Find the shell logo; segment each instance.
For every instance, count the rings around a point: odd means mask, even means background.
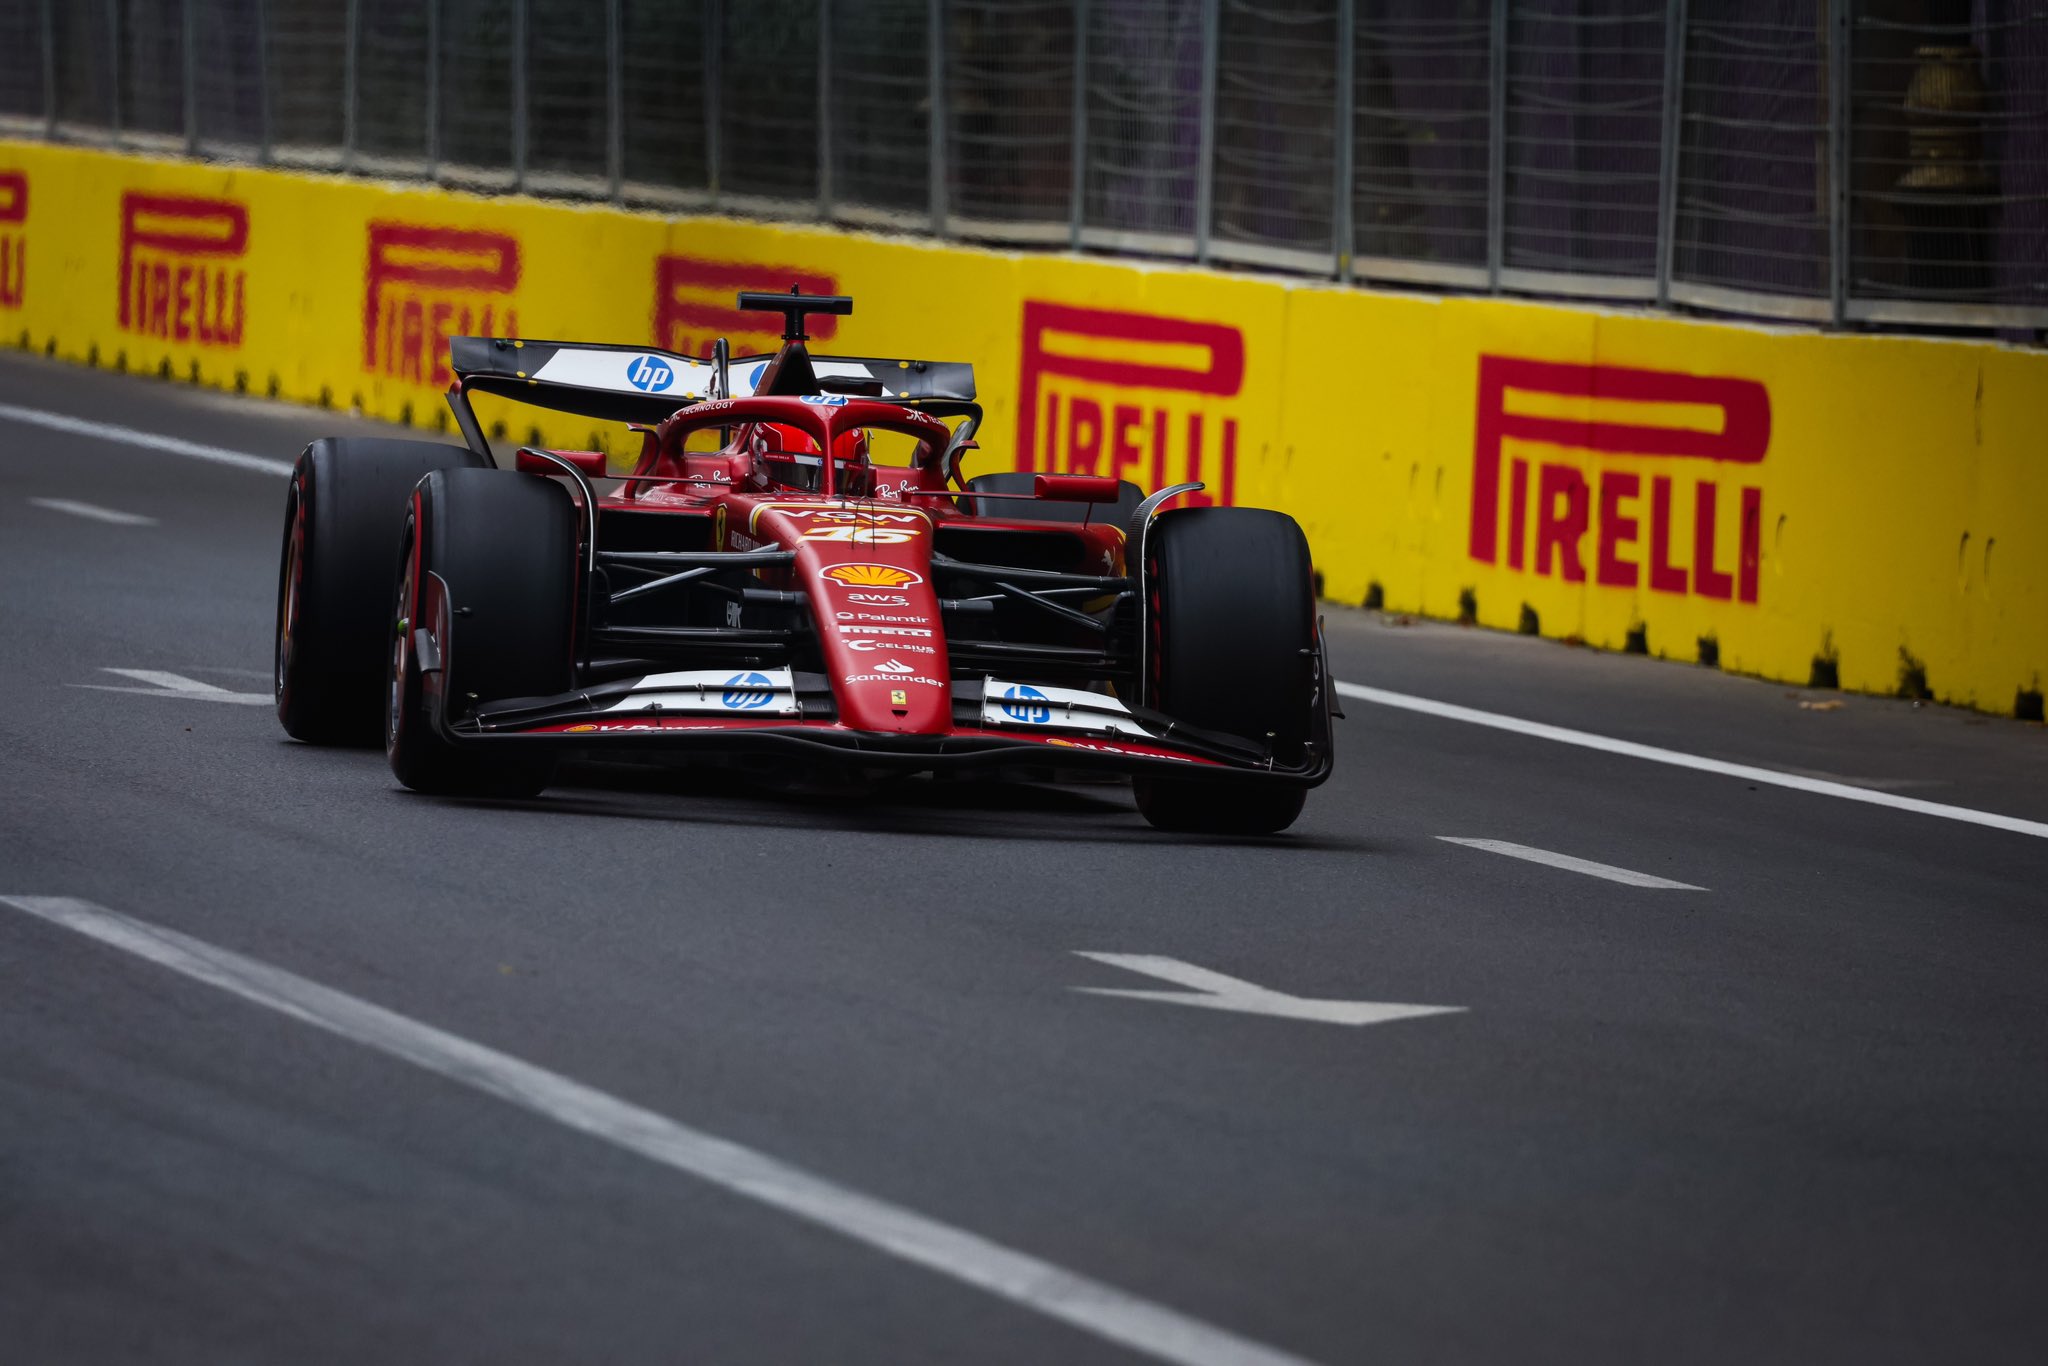
[[[863,588],[897,588],[923,582],[922,577],[914,572],[891,566],[862,563],[833,565],[821,571],[822,576],[845,586]]]

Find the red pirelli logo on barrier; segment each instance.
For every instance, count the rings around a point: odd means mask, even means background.
[[[1236,398],[1242,388],[1246,365],[1244,334],[1236,327],[1165,316],[1028,301],[1024,303],[1018,451],[1021,469],[1112,476],[1155,489],[1180,481],[1203,481],[1208,491],[1187,501],[1200,504],[1234,501],[1238,420],[1213,412],[1216,401]]]
[[[247,272],[238,264],[249,248],[250,224],[247,205],[230,199],[125,192],[121,199],[120,276],[117,316],[120,329],[162,340],[238,349],[242,343],[246,318]]]
[[[363,367],[368,372],[444,388],[450,381],[448,336],[517,336],[516,292],[522,274],[518,239],[506,233],[375,221],[368,228],[364,315]]]
[[[735,263],[682,255],[662,255],[656,259],[652,324],[652,345],[675,353],[708,357],[718,336],[728,337],[736,354],[775,351],[781,342],[779,314],[739,310],[733,302],[740,291],[784,292],[794,282],[804,294],[833,295],[839,291],[835,276],[790,266]],[[805,322],[813,343],[828,342],[836,336],[839,318],[832,315],[813,315]]]
[[[26,173],[18,170],[0,170],[0,308],[19,309],[24,303],[26,278],[25,253],[26,241],[22,228],[26,225],[29,203],[29,185]]]
[[[1748,379],[1482,355],[1479,368],[1469,552],[1474,560],[1575,583],[1588,580],[1585,540],[1591,531],[1593,583],[1753,603],[1758,596],[1763,491],[1742,474],[1765,459],[1771,435],[1771,404],[1764,384]],[[1718,528],[1731,513],[1740,520],[1733,565],[1717,562]],[[1690,547],[1676,546],[1674,500],[1690,497]],[[1591,475],[1568,452],[1601,457]],[[1561,458],[1543,458],[1527,447],[1553,447]]]

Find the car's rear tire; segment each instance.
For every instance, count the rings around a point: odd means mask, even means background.
[[[1280,763],[1299,764],[1313,731],[1315,610],[1308,545],[1296,522],[1282,513],[1246,508],[1198,508],[1165,512],[1155,520],[1146,539],[1142,589],[1147,595],[1146,677],[1139,682],[1146,703],[1187,724],[1271,744]],[[1138,809],[1153,826],[1166,830],[1244,835],[1276,833],[1292,824],[1305,805],[1305,787],[1271,780],[1189,780],[1147,775],[1133,783]]]
[[[433,573],[447,586],[447,637],[440,642],[444,707],[456,719],[482,702],[565,693],[572,685],[579,518],[565,490],[548,479],[493,470],[451,469],[432,472],[420,482],[403,525],[397,590],[386,626],[387,694],[385,725],[387,756],[397,780],[410,789],[433,794],[514,797],[536,795],[550,783],[556,764],[544,748],[517,754],[465,748],[451,743],[432,729],[411,627],[419,626],[419,586]]]
[[[436,469],[483,465],[483,458],[462,447],[408,440],[327,438],[311,443],[298,458],[288,493],[275,618],[273,683],[278,717],[288,735],[315,744],[375,744],[379,738],[393,564],[410,494],[423,475]]]

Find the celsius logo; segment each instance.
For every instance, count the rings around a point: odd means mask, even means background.
[[[729,710],[753,710],[767,706],[774,696],[774,685],[768,677],[758,672],[747,672],[734,675],[725,682],[720,703]]]
[[[630,362],[626,371],[626,378],[635,388],[645,392],[658,393],[667,390],[674,381],[674,372],[671,366],[661,359],[650,355],[641,355]]]
[[[1013,721],[1041,726],[1051,720],[1051,710],[1045,694],[1027,685],[1012,685],[1005,690],[1002,710]]]

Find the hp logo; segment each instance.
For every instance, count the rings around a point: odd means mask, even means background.
[[[769,678],[758,672],[747,672],[734,675],[726,681],[721,697],[721,705],[730,710],[753,710],[767,706],[774,697],[774,685]]]
[[[1044,693],[1027,685],[1013,685],[1005,690],[1002,710],[1011,720],[1022,723],[1040,725],[1048,723],[1051,718],[1051,709]]]
[[[669,388],[674,380],[674,371],[666,361],[654,356],[644,355],[635,358],[627,365],[626,374],[627,381],[637,389],[652,393],[662,392]]]

